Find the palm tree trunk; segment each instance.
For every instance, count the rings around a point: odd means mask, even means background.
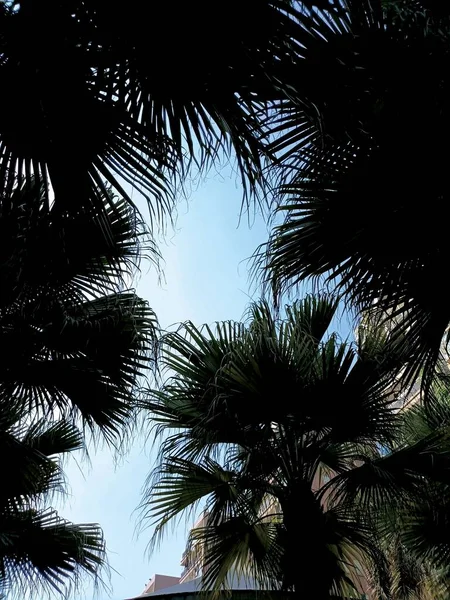
[[[309,485],[305,481],[300,481],[289,487],[288,493],[281,503],[286,539],[285,547],[286,553],[284,564],[284,587],[293,589],[299,600],[324,600],[329,599],[333,576],[330,570],[329,558],[325,541],[324,517],[322,508],[315,498]]]

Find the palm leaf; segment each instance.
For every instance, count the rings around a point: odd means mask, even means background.
[[[96,577],[105,560],[105,551],[102,533],[98,525],[75,525],[63,519],[53,509],[45,507],[47,502],[55,493],[64,491],[64,476],[60,463],[60,456],[84,447],[82,434],[73,424],[62,420],[53,424],[46,419],[26,423],[20,406],[2,401],[0,413],[0,450],[7,459],[3,465],[2,474],[4,481],[0,491],[0,592],[15,595],[55,591],[60,592],[69,591],[72,584],[77,584],[82,574],[87,573]]]
[[[444,226],[439,217],[442,200],[447,192],[445,159],[440,150],[448,131],[447,67],[449,18],[427,3],[382,2],[330,2],[326,9],[305,11],[304,22],[311,39],[305,41],[302,69],[311,76],[292,89],[289,113],[289,131],[296,135],[295,118],[301,132],[305,122],[321,122],[314,129],[323,133],[299,148],[293,145],[282,158],[279,209],[286,217],[284,223],[276,227],[267,247],[260,250],[268,268],[269,278],[277,294],[305,279],[323,277],[360,310],[374,308],[387,312],[396,325],[396,337],[407,342],[410,359],[404,374],[407,382],[414,381],[423,369],[423,381],[428,384],[440,359],[442,342],[450,317],[440,286],[442,271],[445,267]],[[417,122],[418,113],[425,116]],[[422,209],[425,198],[427,210]]]
[[[117,291],[135,272],[141,253],[149,252],[152,259],[158,261],[158,254],[138,213],[123,200],[113,196],[110,192],[103,197],[104,212],[86,215],[82,211],[62,214],[55,206],[49,211],[45,204],[45,188],[35,180],[29,183],[18,180],[11,194],[2,196],[0,204],[0,229],[1,233],[0,258],[1,277],[4,282],[0,299],[1,305],[17,301],[21,296],[33,300],[44,290],[82,299],[89,298],[100,293]],[[81,231],[83,235],[83,244],[79,245]]]
[[[157,524],[150,544],[155,545],[160,539],[168,523],[189,508],[190,512],[196,508],[201,499],[206,500],[211,494],[219,505],[215,510],[220,510],[229,505],[238,493],[234,485],[232,472],[225,470],[222,466],[211,459],[206,459],[200,464],[180,458],[175,457],[165,461],[162,467],[155,473],[155,481],[150,492],[144,499],[142,505],[145,517],[154,519]]]
[[[96,525],[74,525],[60,518],[54,510],[37,511],[30,509],[13,515],[0,513],[0,590],[19,595],[29,589],[63,593],[70,590],[69,584],[77,584],[83,572],[96,576],[99,567],[104,563],[105,552],[101,529]]]
[[[146,303],[125,286],[137,265],[141,246],[145,250],[147,237],[138,215],[125,201],[109,196],[109,205],[104,198],[105,212],[97,218],[82,211],[72,214],[62,212],[54,205],[50,210],[46,207],[44,190],[35,179],[32,183],[18,182],[11,195],[3,197],[0,206],[0,274],[3,283],[0,294],[0,335],[2,339],[0,354],[4,367],[0,381],[0,397],[3,402],[17,401],[28,414],[80,419],[94,432],[102,433],[111,442],[132,418],[137,406],[135,397],[139,392],[141,375],[148,369],[155,367],[158,328],[156,316]],[[80,231],[88,237],[80,247]]]
[[[0,428],[0,445],[4,455],[9,457],[3,468],[3,474],[8,483],[2,489],[0,493],[0,502],[1,510],[15,510],[23,505],[35,501],[37,497],[47,497],[56,492],[61,492],[64,488],[64,477],[57,455],[62,455],[84,447],[82,435],[74,425],[62,420],[53,424],[44,419],[25,424],[23,418],[20,407],[3,402],[1,411],[2,421]]]
[[[253,577],[263,589],[281,588],[280,560],[282,555],[282,549],[278,546],[277,533],[277,524],[269,521],[263,521],[256,515],[246,515],[241,512],[238,516],[234,516],[216,524],[194,529],[191,535],[193,540],[197,543],[203,544],[205,549],[203,585],[207,588],[215,590],[228,589],[231,576],[238,574]]]
[[[29,411],[38,410],[49,415],[53,413],[82,417],[86,424],[103,431],[107,436],[118,432],[118,428],[126,423],[135,408],[134,395],[139,387],[139,378],[144,369],[149,367],[149,352],[155,344],[155,316],[145,303],[133,294],[125,292],[101,298],[64,310],[60,303],[49,304],[45,315],[14,314],[3,318],[4,364],[8,366],[0,382],[0,394],[4,401],[13,398]]]
[[[286,309],[284,319],[274,314],[267,302],[252,305],[247,323],[236,324],[224,323],[200,329],[189,323],[183,331],[166,336],[162,357],[168,376],[160,389],[153,391],[147,407],[161,434],[168,433],[141,507],[145,518],[154,520],[157,541],[168,523],[195,509],[202,500],[208,512],[208,523],[193,534],[198,542],[204,544],[207,563],[203,584],[216,590],[225,585],[231,569],[252,574],[265,585],[312,594],[313,586],[307,575],[318,564],[325,565],[320,587],[315,588],[317,597],[357,594],[362,568],[356,568],[356,560],[372,569],[378,560],[379,578],[385,577],[382,551],[377,547],[371,511],[364,517],[360,495],[373,496],[382,483],[364,477],[366,465],[378,465],[380,445],[395,446],[403,421],[396,411],[392,388],[403,358],[386,345],[386,336],[369,331],[356,343],[342,342],[328,331],[338,306],[334,298],[307,298]],[[417,486],[404,489],[413,495],[426,474],[431,478],[429,454],[435,450],[445,472],[444,434],[409,453],[422,459],[411,479]],[[397,463],[394,458],[384,468],[395,476],[407,462],[407,449],[399,450]],[[396,498],[397,487],[387,495],[392,504]],[[321,474],[327,473],[331,480],[325,485]],[[300,563],[292,563],[293,552],[300,557]],[[327,511],[324,498],[330,497]]]
[[[206,167],[224,151],[229,155],[233,149],[244,180],[251,190],[257,186],[261,177],[262,130],[259,115],[267,114],[268,104],[280,98],[284,71],[292,69],[292,51],[296,51],[296,36],[300,30],[296,21],[297,9],[288,0],[270,0],[228,4],[218,21],[198,2],[191,2],[189,7],[167,5],[160,2],[152,7],[152,23],[157,24],[149,35],[146,3],[141,3],[130,10],[98,0],[87,5],[75,0],[58,7],[50,5],[36,14],[27,0],[23,0],[13,8],[4,2],[0,24],[2,55],[0,78],[5,94],[0,127],[0,150],[3,172],[38,177],[40,181],[50,181],[58,203],[67,206],[99,204],[95,187],[105,181],[126,198],[121,181],[132,183],[149,200],[152,218],[160,217],[173,207],[173,191],[170,180],[177,170],[186,171],[191,160]],[[166,49],[169,29],[172,41],[170,51]],[[0,179],[9,185],[11,181],[0,174]]]
[[[330,493],[343,500],[352,502],[356,501],[366,508],[371,507],[376,510],[387,510],[391,507],[402,506],[413,498],[415,502],[428,503],[429,486],[433,491],[433,484],[445,484],[448,480],[449,464],[449,432],[447,428],[422,437],[419,441],[402,446],[383,456],[370,458],[366,457],[364,463],[339,475],[323,488],[322,493]]]

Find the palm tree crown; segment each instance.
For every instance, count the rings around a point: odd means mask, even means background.
[[[97,219],[81,211],[75,214],[61,213],[55,205],[49,210],[45,201],[45,191],[36,183],[18,184],[10,197],[3,197],[0,209],[0,319],[1,353],[0,402],[20,402],[25,415],[41,414],[49,418],[63,416],[85,424],[94,432],[101,432],[110,440],[125,432],[123,428],[135,410],[134,397],[139,391],[139,376],[152,364],[152,354],[156,346],[156,317],[145,302],[124,286],[136,263],[139,247],[139,221],[126,202],[111,198],[109,209]]]
[[[306,278],[324,276],[359,309],[367,310],[375,304],[395,318],[397,337],[407,337],[412,358],[406,373],[412,380],[423,366],[430,377],[440,356],[441,341],[450,322],[448,303],[442,291],[442,274],[446,268],[446,220],[443,211],[448,194],[446,141],[450,131],[449,95],[450,15],[444,4],[426,1],[374,1],[330,0],[321,7],[305,11],[303,17],[304,32],[302,58],[299,62],[297,83],[292,83],[291,100],[285,105],[287,133],[273,143],[272,149],[282,160],[279,210],[287,217],[283,224],[275,228],[267,249],[270,277],[277,292]]]
[[[291,68],[296,31],[295,20],[296,9],[289,0],[234,0],[219,8],[220,16],[196,0],[185,3],[153,2],[151,6],[141,0],[128,9],[119,1],[92,0],[87,4],[78,0],[42,2],[27,0],[12,2],[3,0],[0,5],[0,80],[5,93],[2,99],[0,126],[1,182],[9,188],[10,180],[3,175],[8,172],[50,181],[58,202],[67,206],[98,203],[98,192],[107,180],[124,198],[123,180],[133,184],[149,199],[152,216],[158,217],[171,207],[171,195],[168,191],[169,176],[195,158],[202,167],[216,157],[218,151],[234,149],[245,181],[253,186],[260,175],[261,129],[258,115],[267,113],[268,104],[282,96],[283,69]]]
[[[402,414],[397,411],[391,385],[399,358],[380,334],[366,335],[355,346],[326,335],[336,310],[336,302],[325,298],[308,298],[287,309],[285,320],[275,320],[266,304],[253,306],[249,323],[221,323],[213,330],[187,324],[183,333],[168,334],[166,341],[165,362],[171,374],[160,391],[154,391],[148,406],[152,418],[166,434],[160,459],[143,502],[144,514],[155,523],[155,542],[169,521],[204,500],[209,514],[207,525],[192,534],[206,546],[204,584],[223,585],[231,568],[250,571],[265,585],[320,598],[361,594],[371,572],[385,592],[391,584],[382,542],[400,528],[403,542],[415,553],[424,538],[416,508],[419,501],[424,517],[432,503],[433,457],[439,453],[441,474],[449,467],[448,431],[427,434],[419,439],[406,439]]]

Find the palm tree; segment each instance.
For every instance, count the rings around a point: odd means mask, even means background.
[[[386,543],[384,548],[389,566],[388,575],[389,584],[385,586],[385,590],[381,589],[376,579],[369,581],[374,597],[383,600],[445,600],[448,596],[448,587],[445,581],[448,573],[440,574],[429,562],[411,553],[398,537],[392,535],[390,543]]]
[[[2,467],[2,484],[0,494],[0,594],[19,594],[32,591],[33,596],[39,592],[68,591],[71,584],[76,584],[83,572],[96,577],[105,560],[105,550],[102,532],[99,526],[94,524],[79,525],[71,523],[59,516],[55,510],[47,507],[47,501],[55,493],[63,490],[64,479],[58,457],[83,447],[83,437],[75,426],[65,421],[49,424],[44,418],[30,426],[23,425],[21,410],[3,402],[0,405],[0,450],[4,459]]]
[[[4,196],[0,204],[0,404],[14,402],[20,406],[25,420],[43,416],[49,419],[67,418],[112,441],[124,437],[126,423],[130,423],[136,408],[135,397],[139,393],[141,376],[154,366],[157,324],[155,316],[145,301],[125,286],[136,265],[140,244],[145,249],[145,234],[135,213],[124,200],[111,197],[105,213],[100,220],[81,211],[69,213],[60,211],[54,203],[50,209],[46,202],[46,191],[36,182],[18,183],[10,196]]]
[[[340,341],[335,334],[327,335],[338,303],[325,297],[310,297],[286,309],[285,319],[276,320],[265,303],[251,307],[249,323],[219,323],[214,330],[186,324],[184,331],[167,335],[163,359],[170,375],[160,390],[151,391],[147,407],[160,432],[166,434],[156,468],[143,501],[144,516],[155,526],[154,544],[169,523],[185,512],[195,510],[199,502],[206,502],[207,524],[193,532],[194,539],[205,546],[204,585],[218,587],[225,584],[231,569],[250,572],[266,587],[293,591],[301,597],[360,596],[372,575],[387,598],[393,584],[386,557],[385,544],[395,533],[411,555],[425,554],[431,565],[441,564],[449,543],[438,546],[424,528],[447,514],[443,510],[435,511],[438,497],[448,499],[449,435],[448,427],[409,439],[403,415],[398,412],[392,391],[397,368],[403,359],[379,332],[365,335],[355,344]]]
[[[63,211],[55,203],[49,208],[44,187],[36,179],[29,182],[18,181],[10,194],[4,194],[0,203],[0,450],[5,458],[0,498],[0,591],[19,593],[42,584],[46,590],[68,591],[69,583],[76,583],[84,572],[96,575],[106,559],[102,531],[96,524],[76,525],[65,520],[46,504],[50,495],[63,487],[63,473],[54,456],[84,448],[85,431],[114,444],[122,443],[134,419],[143,374],[155,367],[157,324],[154,312],[126,285],[138,263],[139,253],[147,249],[156,260],[157,255],[137,214],[126,201],[110,195],[104,202],[106,209],[88,214],[82,210]]]
[[[261,175],[260,154],[262,150],[260,118],[283,94],[283,72],[292,68],[297,32],[296,15],[298,11],[290,0],[235,0],[220,8],[220,17],[199,1],[184,3],[155,3],[139,2],[128,8],[118,1],[93,0],[87,4],[79,0],[40,2],[33,0],[2,0],[0,7],[0,80],[3,93],[0,108],[0,179],[9,191],[15,175],[50,182],[58,203],[78,206],[99,203],[98,193],[106,182],[130,201],[122,186],[124,180],[141,190],[150,201],[152,216],[159,217],[171,206],[168,179],[181,167],[182,172],[192,159],[202,166],[211,162],[220,150],[234,149],[244,180],[253,188]]]
[[[389,313],[396,323],[396,335],[407,339],[411,356],[406,374],[411,382],[424,366],[428,382],[440,356],[441,342],[450,322],[450,309],[441,284],[447,261],[447,223],[442,211],[448,196],[446,143],[450,129],[449,97],[450,13],[446,4],[424,0],[360,0],[332,0],[303,13],[303,56],[298,68],[297,84],[292,85],[290,100],[284,107],[285,134],[274,141],[271,149],[281,159],[279,209],[285,216],[284,223],[274,229],[264,257],[268,257],[269,277],[277,293],[307,278],[324,277],[361,311],[374,307]]]
[[[370,582],[376,598],[384,600],[444,600],[448,597],[448,582],[449,578],[448,565],[450,547],[447,542],[449,533],[447,476],[441,467],[439,452],[435,452],[434,492],[406,511],[397,511],[395,519],[390,515],[381,520],[381,527],[387,527],[388,535],[381,541],[389,565],[387,580],[383,582],[385,590],[381,589],[376,577],[372,577]],[[450,399],[447,392],[437,396],[437,401],[431,406],[420,403],[416,403],[401,413],[401,426],[397,442],[399,447],[420,444],[424,440],[431,441],[433,437],[437,443],[435,450],[444,437],[448,437],[450,420]]]

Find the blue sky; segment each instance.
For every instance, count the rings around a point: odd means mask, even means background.
[[[256,216],[249,221],[245,215],[239,220],[242,192],[229,168],[220,175],[210,176],[191,196],[188,203],[180,203],[177,222],[173,232],[169,230],[161,247],[164,260],[165,283],[159,283],[156,271],[147,264],[143,263],[137,286],[138,293],[147,300],[158,316],[162,327],[167,328],[189,319],[198,324],[230,319],[241,319],[253,295],[255,300],[259,296],[250,283],[247,260],[260,243],[267,240],[268,230],[262,217]],[[153,530],[149,529],[137,533],[140,520],[136,509],[141,499],[141,491],[147,475],[154,464],[157,448],[153,447],[148,428],[137,435],[130,451],[118,466],[111,451],[105,448],[91,454],[91,462],[69,463],[66,471],[70,489],[68,497],[61,507],[61,515],[75,522],[99,522],[103,528],[107,542],[111,568],[111,595],[99,589],[96,598],[122,600],[139,594],[150,577],[155,573],[178,576],[181,572],[180,561],[187,537],[188,524],[181,523],[173,532],[169,531],[159,550],[148,556],[147,545]],[[95,596],[92,584],[88,580],[83,590],[75,595],[77,600],[90,600]],[[345,319],[340,327],[341,333],[347,336],[349,328]]]
[[[149,301],[164,328],[188,319],[198,324],[209,323],[219,320],[241,318],[250,300],[250,285],[246,260],[261,242],[267,240],[267,229],[261,216],[255,216],[250,227],[246,215],[239,221],[242,192],[230,170],[226,169],[221,175],[210,176],[190,197],[189,204],[181,202],[174,232],[168,231],[161,248],[165,263],[164,267],[165,283],[159,284],[155,270],[143,263],[137,287],[138,293]],[[91,464],[71,462],[66,469],[69,485],[69,495],[61,508],[62,515],[75,522],[99,522],[104,530],[107,541],[111,567],[117,571],[111,573],[112,595],[99,590],[98,598],[124,599],[139,594],[153,573],[180,575],[181,569],[179,562],[185,545],[187,530],[183,522],[173,533],[169,532],[160,548],[149,557],[146,548],[152,530],[136,533],[139,517],[135,510],[139,503],[142,486],[154,462],[156,449],[152,448],[151,439],[145,440],[149,431],[143,431],[136,439],[129,454],[117,466],[110,450],[103,449],[91,454]],[[76,594],[77,600],[91,600],[94,595],[92,587],[88,582],[80,595]]]

